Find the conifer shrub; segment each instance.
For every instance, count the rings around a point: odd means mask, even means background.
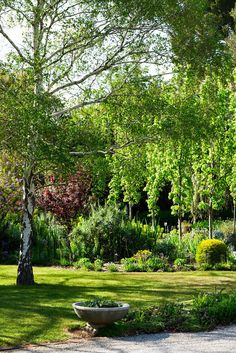
[[[206,239],[208,240],[204,240],[198,245],[196,255],[196,261],[198,265],[202,265],[205,264],[210,265],[214,265],[219,263],[226,262],[227,254],[227,246],[223,241],[215,239]]]

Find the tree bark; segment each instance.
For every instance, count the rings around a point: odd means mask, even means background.
[[[182,239],[182,234],[183,236],[182,231],[182,218],[180,215],[178,219],[178,223],[179,237],[180,242]]]
[[[133,215],[132,212],[132,204],[133,203],[129,202],[128,206],[129,220],[132,220]]]
[[[233,203],[233,234],[236,234],[236,200],[234,200]]]
[[[212,239],[213,233],[213,215],[212,202],[211,199],[209,203],[208,216],[208,221],[209,239]]]
[[[155,214],[153,209],[151,212],[151,219],[152,225],[152,229],[155,230]]]
[[[34,279],[31,258],[31,250],[33,231],[33,215],[35,204],[35,196],[34,183],[32,169],[26,169],[23,179],[23,222],[21,235],[20,248],[20,253],[18,266],[17,277],[17,285],[34,285]]]

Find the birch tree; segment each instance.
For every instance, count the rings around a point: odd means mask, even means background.
[[[6,42],[12,50],[7,64],[11,64],[11,69],[20,72],[26,72],[31,77],[26,90],[21,84],[17,89],[25,90],[23,106],[16,104],[19,111],[14,110],[14,99],[10,103],[11,119],[17,119],[21,117],[13,130],[13,135],[17,133],[20,141],[24,143],[18,145],[23,165],[23,188],[24,192],[23,203],[23,224],[21,238],[21,246],[17,280],[17,284],[34,284],[30,250],[32,239],[32,223],[35,201],[35,179],[42,160],[48,160],[43,135],[41,130],[43,125],[61,126],[61,120],[65,121],[68,114],[75,109],[104,101],[114,92],[108,91],[105,82],[106,74],[112,75],[120,66],[129,78],[138,62],[164,64],[168,59],[169,50],[167,41],[163,36],[166,24],[160,16],[155,20],[150,21],[143,13],[142,17],[139,11],[128,12],[117,11],[115,3],[108,1],[106,3],[86,0],[2,0],[0,6],[0,32],[1,40]],[[13,126],[7,121],[8,129],[2,130],[1,149],[14,149],[12,131],[8,128]],[[21,32],[23,38],[20,43],[11,36],[11,28]],[[6,124],[7,108],[5,105],[1,125]],[[9,88],[11,98],[14,98],[14,85]],[[61,104],[53,97],[60,97],[63,103]],[[51,98],[54,104],[48,103]],[[23,153],[26,146],[27,153]],[[20,78],[15,76],[15,81]],[[99,86],[99,94],[96,92]],[[58,153],[61,153],[58,146]]]
[[[111,92],[106,85],[106,77],[109,73],[111,78],[116,72],[118,67],[123,71],[124,75],[123,85],[135,69],[137,64],[162,66],[162,71],[165,64],[170,65],[170,43],[169,39],[175,32],[175,20],[179,31],[179,24],[184,18],[187,22],[191,21],[196,37],[205,7],[205,1],[185,1],[185,8],[177,1],[167,0],[164,7],[161,0],[157,0],[152,3],[146,1],[140,5],[139,1],[126,2],[118,1],[71,0],[2,0],[0,6],[0,38],[7,43],[12,50],[12,54],[8,58],[8,62],[14,70],[27,73],[30,77],[30,83],[24,96],[24,103],[22,107],[17,103],[19,111],[14,113],[14,108],[11,103],[11,119],[21,117],[24,123],[16,125],[13,132],[17,131],[21,141],[28,139],[26,144],[18,144],[23,166],[23,187],[24,191],[23,206],[23,225],[21,239],[21,247],[17,280],[17,284],[34,284],[30,252],[30,246],[32,238],[32,221],[34,209],[35,187],[35,180],[42,161],[49,160],[50,152],[47,156],[48,149],[44,143],[45,136],[41,131],[43,125],[50,126],[57,130],[59,126],[63,130],[61,119],[64,123],[69,113],[76,109],[104,101],[118,91],[120,87],[114,87]],[[11,149],[13,140],[11,129],[5,129],[1,142],[1,149]],[[22,33],[22,39],[20,43],[11,35],[11,28]],[[45,135],[55,152],[55,146],[49,138],[48,134],[54,134],[52,130]],[[20,149],[27,146],[27,153]],[[63,151],[67,149],[59,143]],[[26,90],[22,86],[17,89]],[[62,153],[58,146],[58,154]],[[23,139],[21,134],[26,134]],[[4,118],[1,124],[5,123]]]

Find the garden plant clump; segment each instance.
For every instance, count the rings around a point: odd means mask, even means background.
[[[213,265],[211,266],[221,263],[226,263],[227,257],[227,246],[223,241],[216,239],[209,239],[207,240],[203,240],[199,245],[197,249],[196,256],[196,261],[198,265],[204,265],[202,264]]]
[[[99,206],[98,210],[94,208],[90,217],[81,217],[73,224],[70,237],[67,236],[67,228],[58,222],[56,218],[50,214],[36,213],[35,218],[35,237],[33,243],[33,255],[32,259],[34,265],[53,265],[70,266],[83,271],[103,271],[116,272],[120,271],[131,272],[159,272],[203,270],[236,270],[236,260],[232,243],[235,237],[228,235],[228,228],[233,226],[228,220],[224,228],[224,222],[216,222],[213,234],[217,235],[223,229],[227,230],[222,239],[207,239],[207,235],[202,231],[205,223],[199,222],[190,233],[184,234],[180,240],[176,229],[164,234],[162,229],[157,227],[155,232],[147,225],[135,220],[129,221],[122,210]],[[9,214],[0,225],[2,242],[10,251],[3,251],[0,260],[4,263],[17,263],[17,247],[19,246],[20,228],[17,217]],[[131,256],[121,257],[126,254]]]
[[[86,307],[101,308],[107,308],[120,307],[123,305],[112,300],[103,298],[97,298],[89,301],[82,302],[81,305]]]
[[[220,325],[224,325],[236,323],[236,293],[222,293],[222,291],[216,291],[214,292],[203,292],[193,298],[189,304],[185,304],[176,302],[169,302],[154,306],[131,310],[126,317],[109,329],[100,331],[99,335],[109,335],[143,333],[153,333],[166,331],[177,332],[192,332],[206,330],[210,330]]]

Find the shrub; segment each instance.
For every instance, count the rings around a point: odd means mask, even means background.
[[[137,260],[138,261],[142,261],[142,262],[147,260],[152,254],[153,253],[148,250],[139,250],[134,256],[133,254],[133,258]]]
[[[18,260],[19,255],[20,237],[21,228],[17,215],[9,213],[3,218],[1,218],[0,223],[0,261],[1,263],[10,264],[16,264]]]
[[[103,261],[101,259],[97,259],[94,261],[94,265],[92,266],[94,266],[94,270],[97,271],[102,271],[103,265]]]
[[[230,254],[228,258],[228,263],[232,271],[233,269],[235,272],[236,268],[236,257]]]
[[[236,248],[236,234],[232,233],[226,236],[226,243],[232,247],[235,252]]]
[[[112,263],[108,263],[107,268],[108,272],[118,272],[118,268],[117,268],[116,264]]]
[[[92,270],[93,268],[93,266],[89,259],[90,258],[81,258],[81,259],[74,263],[74,266],[79,269],[84,270]]]
[[[161,240],[157,242],[155,250],[155,254],[161,256],[167,257],[171,260],[174,260],[176,257],[177,253],[177,249],[176,244],[174,244],[171,240],[165,239],[167,240]]]
[[[233,233],[233,221],[231,220],[228,220],[224,221],[218,222],[217,227],[217,229],[223,233],[225,238],[226,238]]]
[[[74,258],[87,257],[93,259],[97,257],[101,258],[105,261],[116,261],[122,258],[131,256],[140,249],[150,249],[154,241],[153,233],[150,231],[150,227],[139,222],[129,221],[126,214],[125,210],[121,210],[117,207],[106,206],[102,207],[100,206],[91,210],[91,214],[88,218],[80,217],[77,223],[73,228],[72,233],[72,240],[76,245],[75,247]]]
[[[224,238],[224,233],[223,232],[218,230],[214,230],[213,233],[213,237],[214,239],[223,240]]]
[[[163,257],[151,256],[153,257],[148,258],[146,262],[145,263],[145,267],[147,270],[148,271],[156,271],[160,270],[165,271],[169,271],[170,269],[170,267],[167,259]]]
[[[174,269],[178,271],[188,271],[193,269],[191,265],[187,265],[187,260],[183,258],[177,258],[174,262]]]
[[[202,293],[197,296],[193,301],[192,308],[193,313],[203,328],[213,328],[219,324],[223,325],[228,323],[235,322],[236,314],[236,293],[231,293],[223,294],[222,291],[211,293]]]
[[[71,264],[72,263],[68,260],[64,258],[60,258],[57,262],[58,265],[63,266],[70,266]]]
[[[183,304],[175,303],[165,303],[161,305],[145,308],[137,309],[129,312],[126,316],[122,321],[126,324],[129,329],[135,330],[135,332],[149,333],[154,332],[160,332],[166,330],[173,330],[175,331],[182,328],[187,318],[186,312],[184,308]]]
[[[71,265],[71,253],[66,228],[58,223],[53,215],[49,213],[36,213],[34,219],[34,230],[32,258],[33,264],[44,265],[59,264],[63,266]]]
[[[142,266],[139,265],[134,257],[130,257],[132,258],[125,258],[121,260],[121,263],[123,267],[123,270],[126,272],[141,272],[142,270]]]
[[[225,243],[219,240],[213,239],[209,239],[207,240],[203,240],[199,245],[197,249],[196,256],[196,260],[197,264],[201,265],[202,264],[214,265],[218,263],[224,262],[226,261],[227,251],[227,247]]]
[[[186,259],[181,258],[177,258],[174,262],[174,265],[180,267],[186,264]]]
[[[229,263],[218,263],[214,265],[214,270],[221,271],[229,271],[233,268],[231,268],[231,264]]]

